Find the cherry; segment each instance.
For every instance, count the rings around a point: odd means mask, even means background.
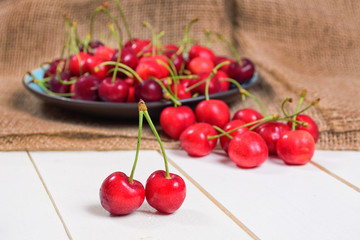
[[[127,100],[125,101],[128,103],[134,103],[136,102],[135,93],[135,88],[136,87],[132,86],[130,88],[129,86],[129,91]]]
[[[105,179],[102,184],[100,190],[100,195],[101,205],[109,212],[114,215],[125,215],[130,213],[134,211],[139,208],[142,204],[145,198],[145,190],[143,185],[139,181],[135,180],[131,183],[128,176],[122,172],[114,172]]]
[[[95,52],[98,47],[99,49],[99,47],[104,45],[101,41],[95,40],[97,41],[90,41],[88,45],[88,46],[91,51],[88,50],[86,53],[88,53]],[[84,50],[84,45],[82,44],[80,44],[79,47],[80,52],[83,52]]]
[[[270,154],[277,154],[276,145],[277,147],[277,142],[281,136],[283,134],[288,131],[290,131],[290,129],[286,124],[278,122],[266,122],[254,129],[260,136],[262,136],[266,143]]]
[[[91,74],[99,78],[100,79],[104,79],[107,75],[109,68],[109,66],[100,64],[104,62],[105,61],[101,58],[96,56],[90,56],[86,61],[87,68],[88,68]]]
[[[63,67],[62,65],[61,71],[64,71],[65,61],[65,60],[60,59],[56,59],[50,63],[48,68],[45,70],[44,77],[45,78],[55,75],[56,75],[58,66],[61,62],[64,62]]]
[[[303,165],[310,161],[314,153],[315,149],[315,142],[313,137],[308,131],[302,130],[296,130],[292,131],[289,131],[283,134],[280,138],[277,143],[277,154],[286,164],[293,165]]]
[[[50,91],[57,93],[69,93],[70,89],[70,84],[64,84],[59,81],[58,78],[57,74],[56,74],[52,76],[49,82],[48,81]],[[59,75],[62,81],[66,82],[70,81],[71,76],[69,73],[65,72],[60,72]]]
[[[137,56],[136,55],[135,51],[131,48],[126,47],[121,50],[121,55],[120,62],[128,66],[133,69],[136,69],[136,65],[137,66],[139,61]],[[115,51],[112,57],[111,56],[111,61],[112,61],[116,62],[118,57],[119,52],[120,51],[116,50]]]
[[[313,136],[315,143],[318,141],[319,137],[319,130],[317,125],[313,119],[309,116],[304,114],[300,114],[296,116],[296,120],[302,122],[304,122],[308,124],[308,126],[304,126],[302,125],[296,124],[296,129],[299,130],[303,130],[307,131]],[[289,122],[287,123],[290,128],[292,127],[292,122]]]
[[[107,61],[111,60],[112,56],[114,55],[115,51],[114,49],[108,46],[107,46],[103,45],[105,46],[100,46],[95,50],[95,54],[94,55],[102,59]]]
[[[82,75],[84,76],[80,76],[76,82],[75,87],[75,99],[93,101],[97,100],[98,98],[97,90],[100,84],[101,80],[95,76],[91,75]]]
[[[179,48],[177,45],[173,44],[168,44],[164,46],[164,49],[168,51],[175,52],[176,52],[180,49]]]
[[[107,77],[102,81],[98,90],[98,94],[100,98],[102,101],[113,102],[125,102],[128,96],[129,90],[129,88],[127,84],[122,80],[118,78],[116,78],[114,82],[112,77]]]
[[[147,79],[140,83],[135,86],[135,98],[138,100],[142,99],[145,101],[150,102],[154,102],[159,101],[163,98],[163,94],[161,86],[154,80],[150,79]]]
[[[206,86],[206,82],[205,80],[209,77],[211,73],[209,72],[204,72],[197,74],[198,76],[198,78],[190,80],[190,86],[197,85],[199,86],[196,87],[191,90],[192,93],[200,93],[201,95],[205,95]],[[209,89],[209,94],[212,94],[217,93],[221,91],[221,85],[218,79],[214,76],[210,79],[209,84],[209,86],[208,91]],[[199,85],[198,85],[201,81],[203,83]]]
[[[151,42],[150,40],[145,39],[143,40],[134,40],[134,43],[130,43],[130,47],[134,50],[137,55],[140,53],[142,53],[142,55],[147,52],[151,52],[152,49]],[[128,47],[128,44],[125,44],[125,47]]]
[[[151,206],[160,212],[168,214],[172,213],[179,209],[185,199],[186,195],[186,186],[184,180],[179,176],[175,174],[170,173],[170,178],[166,178],[166,172],[162,170],[158,170],[151,174],[147,180],[145,190],[146,199],[150,206]]]
[[[174,65],[177,72],[179,72],[181,69],[184,62],[183,54],[176,54],[176,51],[170,50],[168,50],[164,52],[163,51],[162,55],[166,56]]]
[[[178,140],[182,132],[188,127],[194,124],[196,120],[195,115],[191,108],[187,106],[171,107],[172,106],[168,107],[167,107],[163,110],[162,111],[160,115],[160,124],[165,133],[173,139]]]
[[[224,101],[216,99],[210,99],[208,100],[204,100],[199,103],[196,107],[195,110],[195,114],[198,122],[205,122],[218,127],[223,128],[226,123],[229,122],[230,116],[230,111],[228,106]]]
[[[83,52],[79,52],[78,55],[72,55],[69,61],[69,70],[72,75],[79,76],[89,71],[86,63],[87,59],[91,56],[88,54]],[[79,63],[78,56],[80,59],[80,65]]]
[[[229,76],[237,81],[241,84],[246,82],[250,80],[254,74],[255,70],[254,64],[248,59],[246,58],[242,58],[241,60],[241,64],[235,61],[230,64],[227,72]]]
[[[215,129],[211,125],[207,123],[195,123],[184,130],[181,134],[179,139],[182,148],[191,156],[197,157],[201,157],[206,155],[210,153],[215,147],[217,142],[217,138],[212,139],[208,139],[209,136],[215,136],[217,133]]]
[[[193,74],[196,74],[204,72],[211,72],[211,71],[214,67],[214,63],[210,59],[199,57],[194,57],[189,63],[187,67]]]
[[[167,60],[164,56],[160,55],[155,55],[157,56],[145,57],[141,58],[138,65],[137,66],[135,72],[143,79],[147,79],[151,77],[154,77],[158,79],[162,79],[168,76],[169,72],[167,68],[159,62],[158,61],[158,60],[164,62],[162,63],[167,64]]]
[[[225,91],[229,90],[230,86],[230,82],[222,79],[226,79],[229,78],[229,77],[226,72],[222,71],[223,70],[218,70],[216,74],[215,73],[215,77],[219,80],[221,88],[221,92],[225,92]],[[227,64],[226,66],[228,66]]]
[[[253,109],[249,108],[243,108],[245,109],[241,109],[236,112],[233,117],[232,120],[241,120],[245,122],[246,123],[248,123],[259,120],[263,118],[263,115],[257,111]],[[251,128],[251,126],[248,127]]]
[[[198,45],[193,45],[190,50],[189,53],[189,58],[192,59],[197,58],[195,57],[200,57],[205,58],[213,62],[214,62],[215,58],[215,56],[213,52],[211,50],[204,46]]]
[[[178,99],[184,99],[191,98],[191,96],[192,96],[190,91],[186,91],[186,89],[185,84],[179,83],[181,84],[177,84],[177,95]],[[171,89],[174,94],[175,94],[175,86],[173,85],[171,85]]]
[[[246,132],[236,135],[230,142],[228,148],[228,154],[231,160],[235,163],[240,167],[245,168],[253,168],[258,166],[262,164],[268,157],[268,151],[267,146],[264,140],[260,135],[255,132],[251,131],[244,131]]]
[[[215,66],[223,62],[230,61],[231,63],[234,61],[226,57],[222,56],[216,56],[214,62],[214,64]],[[224,72],[227,72],[229,67],[229,64],[225,65],[218,69]]]
[[[244,121],[240,120],[233,120],[229,122],[223,127],[223,130],[226,132],[242,126],[246,123]],[[220,144],[222,148],[225,152],[229,152],[228,151],[229,144],[231,140],[227,135],[220,137]],[[249,130],[247,127],[242,127],[228,134],[233,137],[234,137],[239,134],[243,133]]]

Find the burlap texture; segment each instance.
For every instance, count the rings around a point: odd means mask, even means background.
[[[321,103],[308,112],[320,126],[321,134],[317,149],[349,149],[360,150],[360,111],[359,106],[360,96],[357,92],[360,84],[358,80],[360,73],[357,66],[360,56],[360,34],[358,13],[360,3],[353,1],[314,1],[306,0],[298,3],[290,0],[270,1],[237,1],[233,0],[183,1],[120,1],[134,36],[141,38],[150,38],[150,32],[140,24],[145,20],[149,22],[158,30],[165,30],[166,34],[163,41],[167,43],[179,41],[183,35],[182,29],[195,15],[201,20],[194,25],[191,34],[200,40],[204,27],[219,32],[232,41],[242,55],[254,60],[262,81],[260,85],[249,90],[263,100],[269,113],[280,112],[280,103],[287,95],[296,99],[303,88],[308,90],[308,99],[321,98]],[[64,25],[62,15],[66,11],[70,18],[78,23],[79,32],[82,37],[88,32],[91,13],[102,2],[93,0],[51,1],[47,0],[18,1],[2,0],[0,4],[0,14],[2,22],[0,26],[0,79],[2,86],[0,93],[0,150],[90,150],[135,149],[137,136],[137,119],[131,122],[94,118],[68,112],[44,103],[27,92],[21,84],[21,80],[26,71],[39,67],[40,63],[56,58],[61,52]],[[115,39],[111,37],[107,25],[109,19],[100,13],[95,24],[95,38],[103,38],[106,43],[115,47]],[[147,126],[143,132],[142,148],[151,149],[158,148],[158,144]],[[252,100],[246,100],[245,102],[237,101],[231,104],[231,113],[242,107],[258,107]],[[212,45],[216,53],[232,56],[223,44],[217,43]],[[160,134],[167,148],[178,148],[180,144],[167,138],[161,131]],[[119,19],[114,2],[110,1],[109,9]]]

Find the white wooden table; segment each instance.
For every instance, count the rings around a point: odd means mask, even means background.
[[[139,210],[129,215],[121,217],[110,216],[100,205],[99,196],[99,189],[102,182],[110,173],[121,170],[129,175],[136,151],[85,152],[0,152],[0,240],[15,240],[97,239],[222,239],[307,240],[314,239],[355,240],[360,238],[360,152],[342,151],[316,151],[313,161],[304,166],[287,166],[275,158],[269,158],[260,168],[250,169],[239,169],[221,151],[202,158],[189,158],[183,150],[167,150],[170,163],[170,171],[181,175],[187,183],[187,197],[182,207],[172,215],[162,215],[150,207],[145,201]],[[156,151],[147,151],[141,150],[135,178],[145,184],[147,178],[154,170],[163,169],[162,156]]]

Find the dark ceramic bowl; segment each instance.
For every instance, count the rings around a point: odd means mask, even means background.
[[[26,89],[40,99],[55,106],[69,110],[99,117],[123,119],[138,119],[138,107],[137,103],[115,103],[96,101],[89,101],[77,100],[69,98],[56,96],[48,94],[41,89],[36,83],[32,82],[32,77],[27,74],[23,80],[23,84]],[[146,103],[150,115],[155,118],[158,118],[161,112],[165,107],[173,105],[173,102],[169,101],[164,101],[162,102],[150,102]],[[220,99],[226,102],[229,102],[241,97],[237,88],[234,88],[224,92],[209,95],[211,99]],[[180,100],[183,105],[187,105],[193,107],[199,102],[205,99],[204,95],[203,96]],[[242,85],[245,89],[253,86],[259,82],[258,74],[255,72],[253,78],[248,82]],[[39,68],[31,72],[37,79],[42,79],[44,75],[44,69]]]

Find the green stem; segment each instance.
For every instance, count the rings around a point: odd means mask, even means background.
[[[65,51],[67,44],[69,35],[69,31],[70,21],[68,17],[64,14],[65,25],[65,29],[64,38],[63,47],[61,52],[60,59],[63,59],[65,52]]]
[[[174,102],[175,106],[181,106],[181,101],[180,103],[176,97],[175,99],[175,97],[172,93],[172,92],[167,89],[162,82],[162,81],[153,77],[150,79],[152,79],[158,83],[164,91],[168,93],[171,100]]]
[[[134,174],[138,159],[139,152],[140,148],[141,136],[142,131],[143,121],[144,112],[140,110],[140,106],[139,109],[139,123],[138,134],[137,147],[136,151],[135,158],[132,169],[131,174],[129,178],[129,182],[132,183],[133,183],[133,178]]]
[[[122,47],[122,44],[120,39],[114,28],[113,24],[109,24],[109,27],[112,33],[116,39],[118,44],[118,55],[116,63],[119,63],[120,63]],[[112,82],[115,83],[116,78],[118,70],[118,64],[115,67],[112,78]]]
[[[242,66],[242,62],[240,57],[232,43],[225,39],[221,34],[217,33],[216,34],[219,40],[223,41],[230,49],[234,56],[237,62],[240,66]]]
[[[307,92],[308,91],[304,90],[301,93],[301,95],[295,111],[296,112],[298,112],[300,108],[300,107],[304,100]],[[296,122],[296,114],[293,118],[294,121],[292,123],[292,130],[294,131],[296,127],[295,120]]]
[[[119,2],[119,0],[117,0],[115,1],[119,12],[120,12],[121,17],[125,26],[126,31],[129,38],[132,44],[134,44],[134,41],[131,34],[130,29],[125,16],[123,11]]]
[[[251,98],[257,102],[260,108],[262,113],[264,116],[268,116],[268,115],[264,106],[260,100],[260,99],[255,96],[246,90],[242,88],[240,91],[240,93]]]
[[[212,127],[229,138],[232,139],[233,139],[233,137],[225,131],[219,127],[215,125],[212,126]]]
[[[281,109],[285,117],[286,118],[290,118],[290,116],[286,113],[285,108],[285,104],[289,102],[290,103],[292,103],[292,98],[287,97],[287,98],[282,102]]]
[[[167,179],[171,179],[169,172],[168,164],[167,159],[166,153],[161,140],[156,129],[146,108],[145,101],[144,103],[141,99],[140,103],[143,102],[141,103],[145,106],[144,115],[152,130],[157,139],[158,143],[159,142],[161,150],[163,155],[164,161],[165,166],[166,176]]]
[[[222,62],[215,66],[211,72],[209,76],[206,80],[205,93],[205,99],[207,100],[211,99],[209,97],[209,87],[211,79],[217,72],[217,70],[223,66],[227,65],[231,63],[230,61],[225,61],[223,62]]]
[[[112,65],[121,67],[131,73],[140,83],[144,81],[141,78],[133,69],[126,65],[125,64],[111,61],[107,61],[100,64],[101,65]]]

